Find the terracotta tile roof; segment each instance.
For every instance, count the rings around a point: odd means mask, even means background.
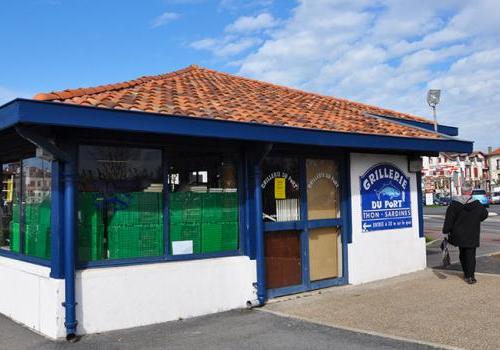
[[[396,118],[429,123],[433,123],[424,118],[334,97],[326,96],[223,73],[193,65],[177,71],[161,75],[141,77],[131,81],[88,88],[84,88],[37,94],[33,99],[105,108],[151,112],[164,114],[211,118],[232,121],[253,122],[265,124],[334,131],[424,138],[440,138],[439,135],[417,128],[370,116],[366,113],[390,116]]]
[[[500,147],[494,150],[490,153],[488,154],[491,155],[500,155]]]

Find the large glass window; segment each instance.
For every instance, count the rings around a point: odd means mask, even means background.
[[[269,157],[263,161],[262,168],[262,184],[261,182],[263,205],[263,221],[272,222],[293,221],[300,220],[300,201],[299,178],[299,166],[298,159],[293,158]]]
[[[2,168],[3,176],[3,187],[1,199],[0,218],[1,229],[0,236],[0,248],[27,255],[46,259],[50,258],[51,246],[51,227],[50,223],[51,217],[51,161],[40,158],[29,158],[19,162],[4,164]]]
[[[239,209],[238,194],[237,159],[234,155],[214,152],[204,152],[188,153],[178,152],[169,156],[169,172],[168,177],[169,193],[170,251],[172,255],[212,253],[237,250],[239,243]]]
[[[78,226],[78,257],[80,261],[89,261],[107,259],[117,259],[156,256],[160,256],[164,253],[163,230],[163,195],[162,150],[125,147],[91,146],[79,146],[79,167]]]

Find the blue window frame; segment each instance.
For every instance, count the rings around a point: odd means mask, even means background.
[[[300,170],[300,177],[299,181],[300,191],[300,220],[281,222],[264,222],[264,235],[271,235],[275,232],[280,231],[296,231],[300,232],[302,278],[300,284],[277,288],[267,289],[267,297],[269,298],[332,286],[346,284],[348,280],[347,257],[347,245],[350,235],[350,197],[349,188],[350,184],[349,175],[349,154],[343,152],[338,156],[321,155],[315,156],[311,151],[311,156],[301,155],[297,157]],[[307,173],[306,164],[306,159],[331,160],[336,161],[340,168],[339,174],[340,178],[340,216],[332,218],[308,219]],[[312,281],[310,276],[309,247],[309,236],[312,230],[321,228],[337,228],[340,230],[341,250],[342,276],[338,277]],[[266,178],[265,172],[262,177]],[[285,152],[283,156],[288,156]],[[280,156],[279,152],[276,156]]]
[[[248,180],[244,170],[245,158],[239,151],[235,152],[234,162],[236,174],[236,183],[232,184],[236,187],[237,201],[237,239],[238,243],[236,248],[231,250],[211,252],[194,252],[191,254],[173,254],[170,242],[171,238],[170,221],[170,212],[172,197],[169,190],[163,190],[163,216],[163,251],[161,255],[149,257],[141,257],[121,259],[114,259],[90,261],[80,261],[77,265],[78,269],[97,267],[117,266],[154,263],[173,261],[178,261],[224,257],[242,255],[246,248],[245,237],[249,227],[247,223],[245,192],[243,190]],[[170,170],[174,164],[176,147],[157,147],[141,146],[145,148],[154,148],[161,149],[163,153],[162,158],[162,183],[164,189],[168,189],[172,185],[172,174]],[[205,174],[196,174],[196,178]],[[119,145],[113,145],[116,147],[126,147]]]

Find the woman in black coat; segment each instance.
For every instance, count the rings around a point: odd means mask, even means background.
[[[480,244],[480,223],[488,217],[488,212],[479,201],[475,200],[471,202],[466,201],[464,204],[458,200],[453,200],[447,210],[443,227],[443,234],[449,234],[448,240],[451,245],[459,246],[460,260],[464,274],[464,278],[467,283],[472,284],[477,282],[474,275],[476,262],[476,249]]]

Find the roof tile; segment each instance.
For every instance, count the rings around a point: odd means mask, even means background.
[[[440,136],[432,132],[368,115],[372,114],[427,123],[433,123],[425,118],[348,100],[308,92],[219,72],[197,66],[190,66],[177,71],[156,76],[145,76],[125,82],[94,87],[37,94],[33,99],[114,109],[121,109],[196,117],[203,117],[240,122],[249,122],[333,131],[428,138],[439,138]]]

